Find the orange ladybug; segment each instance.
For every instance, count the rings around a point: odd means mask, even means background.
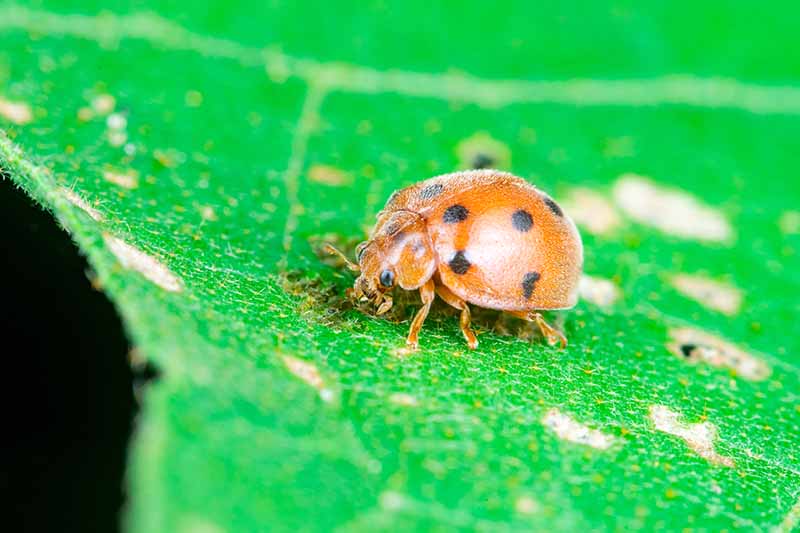
[[[460,310],[460,326],[470,348],[476,348],[479,342],[470,327],[470,304],[504,311],[537,324],[550,345],[566,346],[567,340],[561,332],[548,324],[537,310],[565,309],[575,306],[583,261],[582,241],[575,225],[551,198],[521,178],[496,170],[471,170],[434,177],[393,193],[382,210],[368,240],[357,246],[357,265],[329,244],[327,250],[342,257],[350,269],[360,273],[351,294],[356,299],[374,302],[380,316],[392,307],[390,292],[396,285],[405,290],[419,290],[423,305],[412,321],[406,343],[413,348],[418,347],[418,335],[436,294],[450,305]]]

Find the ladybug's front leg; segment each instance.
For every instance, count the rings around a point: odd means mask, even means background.
[[[410,329],[407,339],[407,344],[413,349],[418,349],[418,334],[428,314],[433,301],[435,297],[435,286],[433,280],[429,279],[426,283],[419,288],[420,295],[423,305],[419,310],[413,320]]]

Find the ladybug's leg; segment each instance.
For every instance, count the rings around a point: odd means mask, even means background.
[[[418,334],[427,316],[435,296],[434,281],[430,278],[426,283],[419,288],[420,296],[423,304],[412,321],[407,339],[407,344],[413,349],[418,348]]]
[[[507,311],[511,314],[528,321],[535,322],[550,345],[560,344],[562,349],[567,346],[567,339],[561,332],[547,323],[541,313],[533,311]]]
[[[568,341],[562,332],[548,324],[540,313],[533,313],[532,317],[547,340],[548,344],[552,346],[558,343],[560,344],[562,349],[567,347]]]
[[[444,301],[453,307],[461,311],[460,320],[460,326],[463,334],[471,349],[475,349],[478,345],[478,340],[470,327],[471,317],[470,311],[467,303],[451,292],[448,288],[443,285],[436,285],[436,292]]]

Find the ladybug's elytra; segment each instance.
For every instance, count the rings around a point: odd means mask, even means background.
[[[436,294],[450,305],[460,310],[460,327],[471,349],[477,347],[478,341],[471,329],[469,303],[486,308],[501,310],[537,324],[550,345],[568,343],[562,333],[545,322],[538,310],[566,309],[575,306],[583,261],[582,241],[574,224],[551,198],[521,178],[495,170],[473,170],[437,176],[393,193],[380,213],[369,239],[357,246],[357,264],[352,263],[329,244],[327,250],[343,257],[350,269],[361,273],[355,281],[352,297],[372,301],[381,315],[392,307],[389,291],[396,286],[406,290],[419,290],[423,305],[414,318],[407,339],[407,344],[414,348],[418,346],[418,335]]]

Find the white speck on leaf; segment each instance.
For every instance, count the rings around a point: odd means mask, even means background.
[[[140,273],[147,279],[166,290],[172,292],[180,292],[183,288],[183,283],[181,279],[174,274],[165,266],[156,259],[136,248],[115,237],[105,234],[104,240],[111,251],[125,268],[134,270]]]
[[[71,203],[85,212],[90,217],[96,221],[101,222],[104,218],[102,214],[94,208],[73,190],[66,188],[62,188],[61,191],[65,198]]]
[[[734,466],[733,460],[729,457],[720,455],[714,448],[714,443],[717,437],[717,427],[707,421],[694,424],[679,422],[680,414],[671,410],[667,407],[662,405],[655,405],[650,407],[649,416],[657,430],[680,438],[685,441],[688,446],[699,455],[714,464],[730,467]]]
[[[107,127],[114,130],[121,130],[127,128],[127,119],[123,114],[119,113],[113,113],[107,117],[106,122]]]
[[[613,445],[614,441],[613,437],[598,430],[594,430],[563,413],[554,408],[546,413],[542,420],[544,425],[554,431],[559,438],[572,442],[589,446],[598,449],[607,449]]]
[[[126,130],[127,126],[127,118],[122,113],[113,113],[107,117],[106,122],[107,128],[108,126],[107,137],[109,142],[112,146],[119,147],[127,143],[128,139],[128,135]]]
[[[118,186],[129,189],[134,189],[138,187],[139,176],[137,171],[131,169],[123,171],[111,170],[107,170],[103,172],[104,179]]]
[[[30,123],[33,118],[33,114],[29,105],[25,103],[8,101],[0,97],[0,116],[17,125],[24,125]]]
[[[127,143],[128,139],[127,133],[123,131],[109,131],[107,137],[108,137],[108,141],[111,146],[118,147],[125,145]]]
[[[329,165],[317,164],[310,167],[307,173],[309,180],[326,185],[333,186],[341,186],[350,184],[352,181],[352,176],[347,172]]]
[[[600,307],[606,308],[611,306],[618,300],[621,295],[621,291],[614,283],[609,280],[604,279],[587,275],[582,275],[579,282],[579,293],[580,297]]]
[[[97,94],[91,101],[91,106],[94,111],[95,112],[101,115],[105,115],[111,113],[114,109],[116,105],[116,100],[111,94]]]
[[[333,392],[327,388],[317,367],[312,363],[289,356],[283,356],[282,359],[288,370],[293,374],[312,387],[317,390],[321,399],[326,402],[330,402],[333,398]]]
[[[393,491],[386,491],[380,494],[379,499],[381,508],[392,511],[393,510],[399,510],[406,506],[406,498],[400,493]]]
[[[742,294],[741,290],[731,285],[702,276],[680,274],[673,277],[671,281],[676,290],[707,308],[732,316],[739,312],[742,301]]]
[[[416,397],[413,396],[406,393],[394,393],[389,396],[389,401],[394,404],[404,406],[414,406],[418,405],[418,401]]]
[[[606,235],[612,232],[621,225],[621,218],[610,201],[601,194],[586,188],[574,188],[560,204],[564,210],[574,222],[584,228],[590,233],[597,235]]]
[[[200,206],[200,213],[203,220],[210,221],[216,221],[218,218],[212,206]]]
[[[132,143],[129,142],[124,145],[123,150],[126,155],[130,156],[134,156],[136,153],[136,147],[137,146]]]
[[[533,514],[539,511],[540,507],[539,503],[529,496],[521,496],[515,500],[514,507],[516,511],[522,514]]]
[[[655,228],[665,233],[683,238],[704,241],[726,242],[732,239],[733,231],[725,216],[717,210],[704,204],[689,193],[676,189],[663,187],[647,178],[633,174],[627,174],[620,177],[614,187],[613,193],[615,201],[626,214],[638,222]]]
[[[771,373],[770,367],[761,359],[747,352],[733,344],[707,332],[691,327],[672,328],[669,333],[672,340],[667,346],[670,351],[679,358],[692,362],[703,362],[719,368],[728,368],[743,378],[753,381],[761,381],[767,378]]]

